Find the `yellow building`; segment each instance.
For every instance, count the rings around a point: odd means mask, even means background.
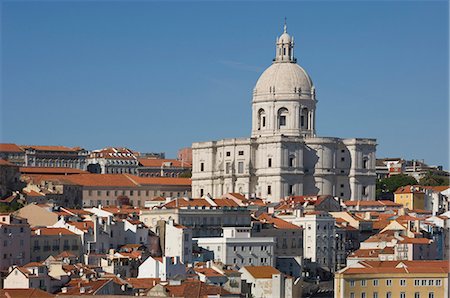
[[[361,261],[345,268],[336,273],[335,278],[335,298],[448,298],[450,294],[448,282],[449,278],[449,263],[447,259],[443,261]]]
[[[425,193],[415,186],[408,185],[408,186],[401,187],[396,190],[394,194],[394,199],[395,203],[402,204],[406,208],[411,209],[409,210],[416,209],[425,209]]]

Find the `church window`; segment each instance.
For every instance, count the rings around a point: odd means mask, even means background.
[[[242,174],[244,171],[244,163],[242,162],[238,162],[238,173]]]
[[[269,168],[272,167],[272,160],[270,157],[268,160],[268,166]]]
[[[368,187],[364,186],[362,188],[362,195],[365,196],[367,195],[367,188]]]
[[[301,125],[302,129],[304,126],[304,117],[302,114],[300,119]]]
[[[289,167],[294,167],[295,157],[294,156],[290,156],[289,159]]]
[[[239,151],[238,154],[239,155],[241,156],[244,155],[244,151]]]
[[[200,171],[203,172],[204,170],[204,163],[202,163],[204,162],[200,163]]]
[[[230,169],[231,165],[230,162],[227,162],[226,165],[226,170],[225,168],[226,174],[228,174],[230,173]]]
[[[270,195],[271,193],[271,188],[270,184],[267,188],[267,194]]]
[[[280,108],[278,111],[278,128],[280,128],[287,125],[287,120],[286,118],[288,114],[288,110],[285,108]]]
[[[283,48],[283,55],[286,55],[286,48]]]
[[[369,159],[365,158],[363,160],[363,169],[367,169],[368,167],[368,160]]]
[[[344,193],[340,193],[340,196],[343,197],[344,195]]]
[[[280,115],[279,122],[279,126],[281,127],[286,125],[286,116],[282,115],[281,117]]]
[[[200,189],[200,197],[203,197],[204,193],[204,189]]]
[[[227,157],[230,157],[231,156],[231,152],[227,151],[226,154]]]
[[[265,120],[266,122],[265,117],[265,113],[264,109],[260,109],[258,112],[258,130],[259,130],[263,127],[265,127]]]
[[[289,185],[289,195],[293,195],[294,193],[294,185]]]
[[[342,162],[345,161],[345,157],[341,157],[341,160]]]
[[[340,187],[343,188],[344,186],[344,184],[341,184]]]

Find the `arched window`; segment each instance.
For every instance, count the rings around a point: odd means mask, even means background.
[[[266,117],[264,109],[260,109],[258,112],[258,130],[262,130],[260,129],[265,128],[266,124]]]
[[[367,169],[368,167],[368,159],[369,158],[365,157],[363,159],[363,169]]]
[[[278,128],[284,128],[287,124],[287,120],[288,110],[285,108],[280,108],[278,111]]]
[[[301,109],[300,118],[300,127],[303,129],[307,129],[309,128],[308,117],[308,110],[307,108],[303,108]]]

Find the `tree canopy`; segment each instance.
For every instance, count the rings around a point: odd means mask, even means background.
[[[377,198],[381,197],[382,193],[393,193],[400,187],[408,185],[414,185],[418,184],[418,181],[413,177],[407,175],[401,174],[399,175],[394,175],[383,179],[377,180],[376,187],[376,194]]]

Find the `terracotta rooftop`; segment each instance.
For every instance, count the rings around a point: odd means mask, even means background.
[[[70,174],[88,174],[89,172],[82,170],[73,168],[61,167],[20,167],[19,170],[22,174],[47,174],[51,175],[53,174],[57,175],[59,174],[63,175]]]
[[[48,236],[53,235],[76,235],[76,234],[65,228],[51,227],[45,227],[43,228],[38,228],[35,230],[35,234],[39,234],[36,232],[39,231],[40,235],[44,235]]]
[[[216,206],[225,207],[239,207],[239,205],[234,201],[230,199],[224,198],[220,198],[222,199],[214,199],[214,202],[218,205]]]
[[[15,165],[3,159],[0,159],[0,166],[15,166]]]
[[[194,268],[194,270],[198,273],[202,274],[208,277],[217,277],[222,276],[224,275],[211,268]]]
[[[385,206],[394,207],[400,207],[403,205],[387,200],[382,200],[378,201],[346,201],[343,203],[347,206],[355,206],[374,207],[381,207]]]
[[[424,192],[420,191],[418,187],[410,185],[408,185],[406,186],[400,187],[393,193],[398,194],[403,194],[418,193],[422,193]]]
[[[347,267],[341,271],[345,274],[379,274],[383,273],[396,274],[429,273],[443,273],[447,275],[450,271],[449,270],[449,264],[448,260],[440,261],[426,261],[418,260],[416,261],[360,261],[359,264],[365,266],[362,268],[352,268]]]
[[[23,149],[18,146],[18,145],[11,143],[0,143],[0,152],[23,152]]]
[[[65,286],[67,289],[67,291],[58,293],[58,297],[60,294],[61,296],[66,295],[74,295],[91,296],[96,294],[98,290],[99,290],[103,287],[108,283],[112,281],[112,279],[105,279],[93,280],[89,281],[80,279],[78,278],[74,278],[67,284]],[[82,293],[81,289],[82,288],[84,288],[84,292]]]
[[[162,205],[162,207],[169,208],[189,207],[211,207],[211,204],[207,201],[206,200],[201,198],[197,199],[196,199],[177,198],[167,203]]]
[[[137,289],[150,289],[154,287],[155,285],[160,283],[160,278],[129,278],[125,280],[134,288]]]
[[[55,295],[50,294],[46,292],[36,288],[31,288],[27,289],[0,289],[0,297],[11,298],[35,298],[33,297],[40,298],[55,297]]]
[[[190,168],[193,166],[189,163],[180,161],[181,160],[171,159],[166,159],[146,158],[139,158],[138,160],[140,164],[144,167],[152,167],[161,168],[161,166],[173,167],[178,168]]]
[[[415,238],[405,237],[403,236],[404,239],[400,241],[399,242],[399,243],[404,244],[428,244],[432,243],[432,241],[431,239],[423,238]]]
[[[52,151],[71,152],[77,152],[83,150],[79,147],[75,147],[57,146],[51,146],[31,145],[20,145],[20,148],[25,149],[33,149],[37,151]]]
[[[68,224],[75,227],[80,230],[85,231],[87,231],[89,228],[92,229],[94,228],[94,223],[91,221],[82,221],[80,222],[67,222],[67,224]]]
[[[190,298],[205,298],[213,296],[216,297],[230,295],[230,292],[226,291],[226,290],[219,286],[212,285],[208,285],[200,281],[192,280],[187,280],[179,285],[168,285],[164,286],[168,292],[170,296]]]
[[[280,274],[280,271],[279,271],[275,268],[271,266],[246,266],[242,267],[245,268],[249,273],[251,275],[255,278],[265,278],[263,279],[272,278],[273,273],[274,274]]]
[[[284,220],[276,217],[274,217],[266,213],[262,213],[258,218],[261,222],[266,222],[272,224],[273,224],[274,227],[278,229],[292,229],[297,230],[301,229],[300,227]]]
[[[161,177],[142,177],[126,174],[124,174],[137,184],[144,185],[171,185],[178,186],[176,185],[187,186],[191,186],[191,179],[189,178],[183,178]]]

